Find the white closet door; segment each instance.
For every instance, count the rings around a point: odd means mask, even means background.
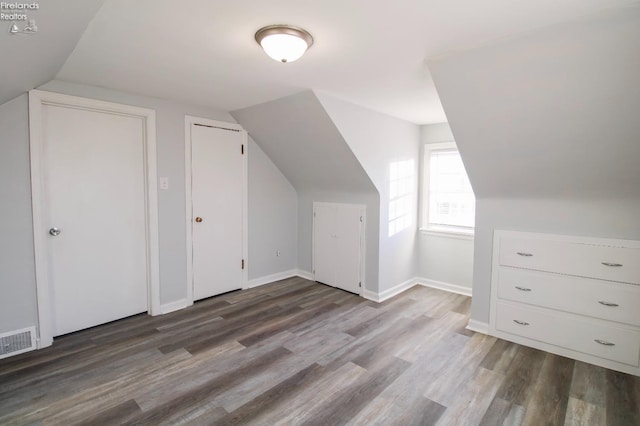
[[[49,277],[53,314],[53,336],[60,335],[147,311],[147,275],[144,149],[144,124],[142,119],[120,115],[51,105],[42,105],[42,123],[45,205],[44,213],[52,232],[48,235]]]
[[[316,281],[359,294],[364,260],[363,245],[363,223],[365,211],[364,206],[349,204],[323,203],[314,203],[314,231],[313,252],[315,276]]]
[[[334,248],[334,224],[336,220],[334,208],[327,204],[319,203],[314,203],[314,242],[313,251],[314,261],[315,281],[333,286],[335,281]]]
[[[242,146],[244,138],[241,132],[219,128],[192,124],[191,130],[192,173],[193,255],[193,295],[196,300],[242,288],[242,243],[243,169]]]
[[[360,251],[361,245],[361,223],[360,219],[363,214],[358,206],[354,205],[340,205],[336,206],[335,237],[334,255],[335,259],[335,286],[344,290],[358,294],[360,291],[361,255]]]

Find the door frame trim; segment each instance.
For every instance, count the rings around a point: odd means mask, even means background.
[[[242,257],[245,262],[241,281],[242,289],[248,288],[248,267],[249,263],[248,254],[248,161],[249,150],[248,143],[248,135],[245,129],[240,125],[235,123],[219,121],[195,116],[185,115],[185,195],[186,250],[186,268],[187,306],[192,305],[194,301],[193,290],[193,233],[192,188],[192,149],[191,130],[192,126],[196,124],[238,130],[243,137],[244,153],[242,161],[243,167],[242,178]]]
[[[144,124],[143,144],[144,151],[145,203],[147,266],[147,308],[150,315],[160,315],[159,250],[158,222],[157,165],[155,110],[39,90],[30,90],[29,95],[29,125],[31,180],[36,288],[38,336],[37,347],[42,348],[49,346],[53,343],[53,315],[51,303],[47,235],[46,230],[49,225],[45,216],[46,212],[44,170],[46,166],[43,154],[42,106],[49,105],[67,107],[90,111],[122,115],[142,119]]]

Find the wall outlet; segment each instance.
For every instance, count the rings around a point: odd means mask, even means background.
[[[160,189],[164,190],[168,190],[169,188],[169,178],[167,177],[160,177],[159,179],[159,183]]]
[[[281,253],[280,250],[276,250],[276,257],[280,257]]]

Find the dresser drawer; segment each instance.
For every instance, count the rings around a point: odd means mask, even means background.
[[[571,276],[540,272],[508,267],[500,267],[498,271],[498,298],[510,300],[564,311],[622,323],[640,326],[640,286]]]
[[[620,282],[640,284],[640,248],[633,248],[581,243],[514,236],[501,236],[499,244],[499,265],[508,266],[580,276]]]
[[[638,366],[640,353],[640,332],[628,329],[605,325],[598,322],[584,321],[573,316],[556,311],[540,310],[508,302],[497,302],[495,323],[497,330],[543,342],[549,343],[553,345],[634,366]]]

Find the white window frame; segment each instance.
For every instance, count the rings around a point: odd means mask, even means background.
[[[414,159],[405,159],[390,163],[389,172],[389,203],[387,227],[387,236],[390,238],[399,233],[405,231],[415,225],[416,217],[416,195],[417,191],[416,186],[417,181],[416,176],[416,165]],[[395,210],[396,214],[392,216],[391,212],[393,203],[405,201],[405,209],[401,209],[401,213],[397,215],[397,210]],[[397,168],[397,175],[392,179],[391,167],[395,164]],[[407,165],[406,170],[411,172],[402,176],[402,165]],[[404,218],[404,226],[399,228],[395,223],[392,231],[392,223],[402,222]],[[401,182],[403,181],[409,183],[403,188]],[[395,194],[393,190],[394,184],[396,189]]]
[[[475,222],[474,228],[470,228],[448,225],[430,225],[429,220],[429,198],[431,153],[434,151],[451,150],[455,150],[459,152],[456,143],[452,141],[453,142],[431,143],[424,144],[422,163],[422,186],[420,195],[421,217],[420,231],[424,233],[440,236],[447,236],[455,238],[468,239],[473,239],[475,232]]]

